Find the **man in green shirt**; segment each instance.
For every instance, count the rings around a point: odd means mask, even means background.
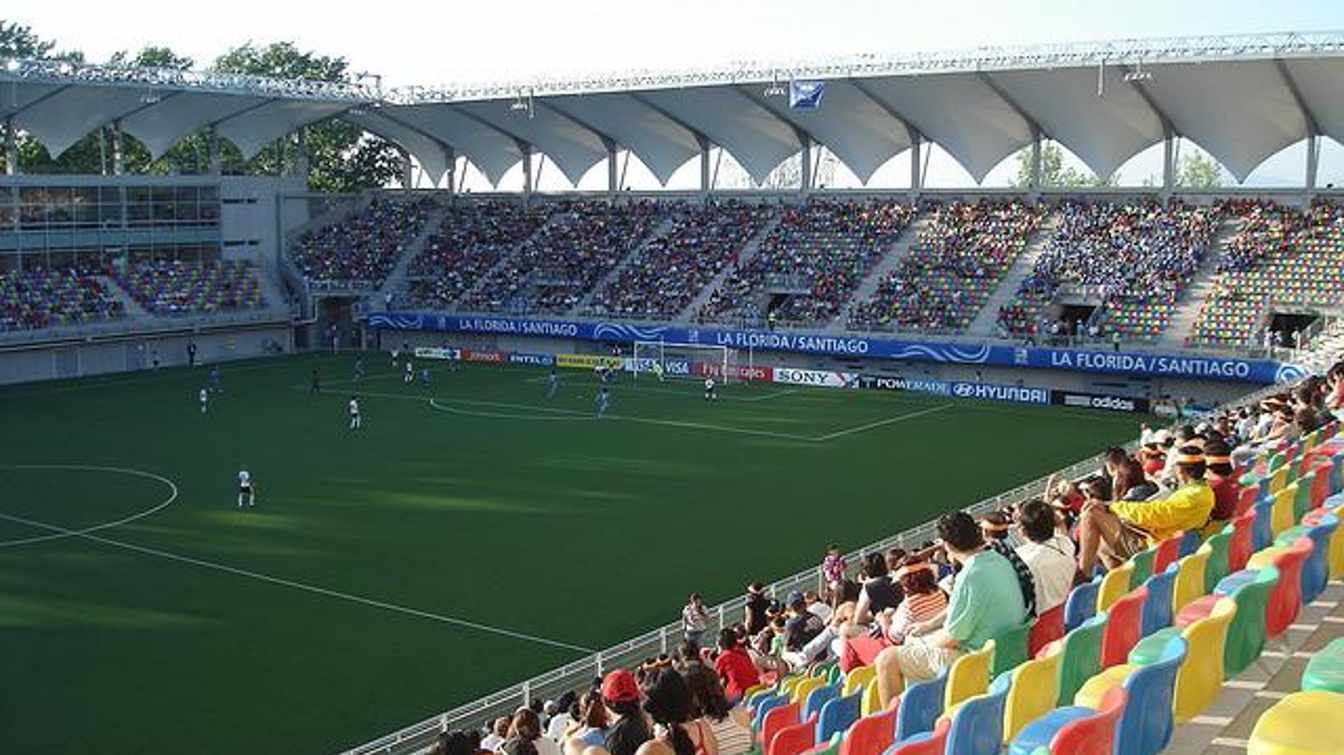
[[[945,616],[914,625],[904,645],[884,649],[875,660],[880,699],[884,708],[903,691],[906,681],[918,682],[936,678],[962,654],[979,649],[992,637],[1025,621],[1026,609],[1016,572],[1006,558],[985,546],[979,526],[973,518],[963,511],[942,516],[937,523],[938,534],[949,559],[962,567],[956,577]]]

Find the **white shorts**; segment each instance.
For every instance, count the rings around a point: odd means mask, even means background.
[[[923,637],[913,637],[907,639],[904,645],[893,647],[882,651],[881,655],[895,654],[902,676],[908,683],[932,680],[948,669],[960,654],[957,650],[935,647],[926,643]],[[937,632],[929,637],[939,636]]]

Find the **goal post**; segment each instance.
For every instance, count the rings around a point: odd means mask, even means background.
[[[638,380],[642,373],[649,375],[654,372],[653,364],[658,363],[665,377],[674,378],[701,377],[702,373],[696,371],[694,365],[699,364],[704,365],[706,374],[723,383],[737,382],[737,350],[726,346],[660,341],[635,341],[632,362],[633,379]]]

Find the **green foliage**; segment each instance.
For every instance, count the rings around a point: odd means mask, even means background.
[[[1114,175],[1102,178],[1086,170],[1080,170],[1064,165],[1063,149],[1056,143],[1047,141],[1041,144],[1041,187],[1067,187],[1071,188],[1116,186],[1116,179]],[[1032,163],[1032,147],[1026,147],[1016,154],[1017,173],[1011,184],[1018,188],[1027,188],[1031,185]]]
[[[1177,186],[1184,188],[1203,189],[1211,189],[1218,188],[1224,185],[1224,178],[1222,168],[1212,157],[1201,151],[1194,151],[1182,156],[1178,167],[1176,180]]]

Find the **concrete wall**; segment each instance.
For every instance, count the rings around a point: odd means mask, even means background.
[[[197,344],[197,364],[257,357],[268,353],[268,347],[275,343],[286,352],[291,351],[289,327],[272,325],[254,328],[223,330],[192,334],[187,332],[155,336],[151,338],[127,337],[88,342],[40,345],[0,350],[0,384],[7,384],[117,373],[152,368],[155,356],[164,367],[187,364],[187,345],[190,340]]]

